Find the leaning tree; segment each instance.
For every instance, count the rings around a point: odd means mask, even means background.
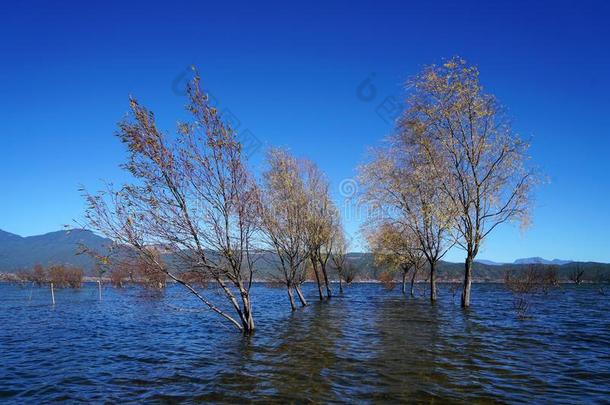
[[[89,226],[108,237],[137,256],[148,269],[165,273],[172,280],[183,286],[208,308],[218,314],[244,333],[254,331],[251,296],[255,234],[259,226],[260,210],[258,189],[244,162],[241,145],[232,129],[222,121],[219,113],[210,104],[208,96],[200,90],[200,78],[196,75],[187,88],[191,121],[180,124],[176,136],[168,136],[157,128],[154,115],[134,99],[130,99],[131,115],[119,124],[118,136],[128,149],[128,160],[122,167],[132,176],[132,181],[117,189],[110,186],[100,194],[85,194],[88,204],[86,215]],[[216,303],[191,281],[193,274],[198,274],[197,280],[210,280],[217,285],[228,306]],[[170,264],[164,258],[171,257]]]

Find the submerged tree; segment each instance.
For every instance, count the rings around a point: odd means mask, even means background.
[[[68,288],[79,289],[82,285],[84,274],[82,268],[67,265],[55,264],[49,266],[47,270],[40,264],[36,264],[31,271],[21,271],[17,273],[17,278],[22,281],[28,281],[40,287],[51,282],[55,288]]]
[[[39,287],[47,282],[48,282],[48,277],[46,272],[42,265],[38,264],[36,264],[33,269],[32,274],[32,281],[38,285]]]
[[[49,282],[49,279],[47,273],[42,265],[38,264],[35,264],[31,271],[24,270],[17,273],[17,278],[23,281],[31,282],[39,287]]]
[[[531,298],[538,294],[548,294],[550,290],[558,286],[558,280],[556,268],[552,266],[538,265],[528,265],[525,269],[514,272],[506,272],[504,280],[504,284],[508,291],[512,293],[514,298],[513,302],[513,306],[519,318],[526,318],[531,308]]]
[[[409,232],[416,242],[417,248],[423,255],[428,263],[430,274],[430,300],[436,302],[436,267],[438,262],[455,243],[451,231],[454,227],[455,215],[455,208],[445,194],[439,192],[441,178],[435,174],[427,160],[422,158],[421,146],[410,142],[411,138],[403,132],[390,137],[388,146],[374,152],[372,161],[361,168],[361,180],[364,185],[363,201],[369,203],[373,213],[368,220],[366,226],[373,227],[389,222]]]
[[[139,254],[124,254],[123,256],[115,258],[112,262],[112,266],[110,270],[110,279],[113,285],[118,288],[122,288],[125,282],[129,281],[140,285],[147,289],[156,290],[162,290],[166,287],[167,281],[167,265],[163,259],[160,250],[153,246],[149,246],[150,254],[156,257],[155,261],[162,265],[162,267],[149,265],[149,261],[145,260]],[[185,274],[183,271],[180,275],[182,280],[186,281]]]
[[[336,270],[339,282],[339,287],[340,293],[343,293],[343,282],[350,284],[354,279],[356,275],[356,267],[348,260],[347,256],[349,247],[349,243],[346,239],[345,234],[340,224],[335,227],[335,231],[333,233],[333,250],[331,258],[334,269]]]
[[[464,307],[470,306],[470,298],[473,263],[485,238],[500,224],[510,221],[519,221],[523,227],[528,224],[531,192],[535,179],[533,172],[527,166],[529,145],[520,139],[511,128],[506,117],[494,96],[485,92],[480,84],[478,69],[459,58],[453,58],[441,66],[429,66],[407,83],[411,94],[407,101],[408,106],[401,120],[401,128],[412,143],[417,144],[429,170],[439,179],[437,192],[444,194],[454,206],[458,220],[454,222],[458,245],[466,251],[464,282],[461,302]]]
[[[129,280],[130,273],[127,268],[120,266],[114,266],[110,271],[109,275],[110,279],[110,283],[116,288],[123,288]]]
[[[320,271],[323,278],[327,298],[331,298],[332,294],[327,268],[328,263],[333,251],[333,236],[339,221],[339,213],[330,196],[329,184],[320,169],[313,163],[309,161],[303,161],[305,180],[304,181],[308,208],[307,214],[305,238],[313,271],[318,287],[319,299],[324,300]]]
[[[406,282],[408,273],[411,272],[410,287],[410,295],[414,297],[414,284],[417,276],[425,261],[424,256],[420,248],[416,236],[407,228],[400,228],[397,224],[389,222],[384,222],[379,224],[375,224],[375,228],[369,228],[365,234],[368,245],[373,255],[375,263],[384,267],[396,270],[400,270],[402,274],[402,293],[406,294]]]
[[[266,243],[270,249],[277,255],[279,262],[279,269],[286,288],[292,310],[296,309],[293,294],[293,289],[297,294],[302,306],[307,306],[306,301],[300,287],[305,278],[306,260],[310,257],[306,241],[308,206],[308,201],[300,165],[298,161],[285,150],[277,149],[271,149],[267,155],[267,169],[263,175],[262,198],[263,205],[262,228]]]
[[[177,136],[172,140],[157,128],[154,115],[134,99],[130,100],[132,116],[120,123],[118,136],[128,148],[129,159],[123,166],[133,177],[133,182],[115,190],[109,186],[107,191],[96,195],[85,194],[88,204],[86,216],[91,227],[113,240],[115,244],[128,246],[151,271],[162,272],[172,280],[185,287],[207,307],[227,320],[239,330],[248,333],[254,330],[250,292],[254,270],[252,256],[255,232],[258,227],[260,207],[258,188],[245,166],[241,152],[242,148],[233,130],[222,121],[216,109],[211,106],[207,95],[201,91],[197,75],[188,85],[189,104],[187,108],[192,116],[192,122],[180,124]],[[199,273],[216,284],[230,305],[233,314],[228,313],[188,281],[181,277],[180,270]],[[160,250],[174,258],[172,265],[165,265],[158,254]]]
[[[82,284],[84,274],[82,269],[76,267],[61,265],[51,265],[48,270],[49,280],[55,287],[62,288],[70,288],[79,289]]]
[[[569,274],[568,276],[569,280],[578,285],[582,283],[583,277],[585,273],[585,272],[581,265],[577,263],[574,268]]]
[[[603,295],[607,294],[606,293],[606,288],[610,283],[610,274],[608,274],[599,268],[596,273],[594,278],[594,282],[596,283],[598,288],[598,292]]]

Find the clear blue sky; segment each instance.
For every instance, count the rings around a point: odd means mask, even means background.
[[[221,109],[228,108],[240,123],[240,130],[249,129],[264,145],[250,160],[257,171],[260,167],[263,148],[271,144],[289,147],[294,153],[313,159],[328,173],[336,192],[341,181],[354,176],[357,165],[364,160],[367,147],[377,145],[393,128],[378,115],[377,107],[386,97],[401,96],[401,82],[424,66],[458,54],[480,67],[483,84],[507,106],[517,131],[533,140],[532,158],[552,180],[537,192],[533,226],[524,234],[509,225],[491,235],[479,257],[503,262],[530,256],[610,262],[610,22],[610,3],[603,1],[490,2],[444,1],[413,3],[374,1],[366,3],[340,2],[267,3],[219,1],[190,3],[175,1],[161,7],[151,2],[101,2],[96,4],[41,2],[3,2],[0,18],[0,130],[2,154],[0,162],[0,229],[26,236],[56,230],[80,216],[84,206],[77,190],[79,183],[95,191],[103,178],[119,182],[125,177],[117,167],[126,155],[114,134],[117,122],[127,111],[129,93],[154,110],[163,127],[171,131],[183,112],[184,99],[174,90],[174,83],[191,63],[196,66]],[[359,84],[371,75],[377,93],[371,102],[357,97]],[[347,220],[349,233],[356,233],[358,220]],[[463,254],[455,250],[447,259],[461,262]]]

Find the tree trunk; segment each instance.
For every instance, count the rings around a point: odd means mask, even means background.
[[[332,292],[330,288],[329,279],[327,274],[326,267],[325,265],[321,265],[323,275],[326,289],[327,297],[327,298],[331,298],[332,294]]]
[[[295,288],[298,297],[303,307],[307,306],[307,302],[303,294],[299,285],[298,284]]]
[[[406,284],[407,272],[403,267],[402,282],[402,293],[403,295],[406,294]]]
[[[342,295],[343,291],[343,288],[342,279],[341,275],[339,275],[339,286],[340,292]]]
[[[287,291],[289,298],[292,312],[296,310],[296,306],[294,300],[291,288],[290,286],[287,287]]]
[[[320,302],[321,301],[324,299],[321,282],[315,259],[312,259],[311,262],[312,262],[313,270],[315,275],[318,288]]]
[[[239,287],[242,300],[243,308],[241,315],[241,319],[243,328],[243,334],[251,334],[254,330],[254,323],[252,311],[251,303],[249,299],[249,291],[245,289],[240,285]]]
[[[229,287],[225,283],[225,282],[218,277],[216,277],[216,281],[230,301],[239,317],[242,322],[242,326],[245,318],[243,311],[235,295]],[[241,298],[242,298],[242,304],[244,301],[244,297],[247,297],[247,293],[244,290],[241,282],[233,284],[239,289]],[[242,327],[242,331],[245,332],[245,331]],[[244,307],[245,310],[245,304]]]
[[[435,303],[437,299],[436,285],[435,274],[435,262],[430,262],[430,299],[432,303]]]
[[[414,286],[415,280],[417,273],[417,266],[416,268],[415,266],[414,271],[411,277],[410,288],[410,293],[411,297],[414,297]]]
[[[473,257],[469,252],[465,261],[464,285],[461,300],[461,307],[466,308],[470,306],[470,297],[472,278],[472,273]]]
[[[242,326],[239,322],[229,315],[224,312],[219,308],[209,301],[190,285],[180,278],[176,277],[175,275],[170,272],[166,271],[166,274],[173,280],[183,286],[200,300],[212,310],[229,321],[237,328],[241,331],[243,330]],[[241,315],[241,309],[238,308],[237,312]]]

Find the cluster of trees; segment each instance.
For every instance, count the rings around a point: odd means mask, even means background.
[[[347,245],[337,209],[330,197],[328,182],[317,166],[310,161],[297,159],[284,150],[272,148],[267,157],[267,169],[258,182],[245,165],[242,148],[234,130],[226,124],[200,87],[200,78],[196,75],[187,88],[191,121],[179,124],[176,136],[170,137],[157,129],[154,114],[130,98],[131,116],[119,124],[118,135],[127,148],[130,157],[123,166],[133,177],[134,181],[117,189],[108,184],[105,191],[95,194],[85,193],[87,226],[113,240],[117,251],[128,250],[137,256],[136,267],[182,285],[207,307],[245,333],[251,333],[255,327],[252,311],[251,289],[257,262],[265,251],[274,251],[280,259],[280,271],[292,309],[296,308],[293,293],[297,295],[302,306],[307,304],[300,288],[308,273],[312,273],[317,282],[320,300],[332,296],[328,273],[331,263],[346,282],[350,280],[352,270],[345,260]],[[213,283],[229,305],[218,305],[198,287],[203,283]],[[124,266],[115,266],[113,278],[117,284],[134,272]],[[171,265],[165,264],[161,251],[172,257]],[[106,264],[112,260],[106,255],[100,259]]]
[[[414,287],[417,276],[424,265],[424,256],[421,250],[415,248],[417,241],[406,239],[412,235],[402,231],[397,224],[387,221],[383,221],[379,224],[373,221],[374,227],[369,224],[365,231],[366,240],[371,251],[376,265],[391,270],[398,269],[402,276],[402,294],[406,293],[406,288],[407,278],[410,273],[410,295],[414,297]],[[394,280],[390,274],[382,273],[380,281],[388,283]]]
[[[323,300],[332,296],[329,273],[330,266],[334,266],[339,276],[341,290],[343,280],[350,282],[353,278],[350,266],[346,259],[348,245],[343,232],[339,212],[330,195],[330,187],[328,181],[318,167],[309,160],[297,159],[285,150],[272,148],[267,155],[267,170],[263,173],[261,205],[261,221],[260,228],[263,245],[274,251],[279,259],[279,272],[282,278],[281,282],[285,285],[292,310],[296,308],[293,292],[297,295],[301,305],[306,306],[306,301],[301,290],[301,284],[312,275],[317,284],[319,299]]]
[[[559,285],[559,280],[556,267],[540,264],[532,264],[527,266],[524,270],[516,272],[507,272],[505,275],[504,283],[509,290],[516,293],[548,292],[550,289]]]
[[[292,156],[286,149],[272,149],[267,153],[266,168],[259,180],[254,177],[245,164],[240,143],[234,130],[226,124],[201,88],[197,74],[187,87],[191,120],[179,124],[176,136],[164,135],[157,127],[153,113],[130,98],[131,116],[119,124],[118,136],[127,147],[129,158],[123,166],[133,177],[133,182],[92,195],[85,192],[87,225],[138,256],[136,262],[116,268],[111,275],[117,286],[136,273],[160,287],[167,278],[182,285],[210,309],[247,334],[254,330],[251,293],[254,272],[263,252],[274,252],[279,259],[278,270],[292,309],[296,310],[295,294],[302,307],[307,304],[300,285],[310,277],[316,280],[320,301],[332,297],[329,272],[332,267],[339,276],[341,289],[354,278],[354,269],[346,258],[348,247],[339,212],[330,195],[328,179],[313,162]],[[514,220],[527,224],[530,192],[535,180],[532,171],[526,167],[528,146],[512,131],[496,100],[479,86],[478,70],[457,57],[440,66],[430,66],[408,83],[410,97],[397,129],[385,146],[373,152],[372,160],[362,167],[363,199],[377,213],[366,221],[364,233],[377,262],[394,266],[403,272],[403,292],[410,272],[411,294],[416,277],[426,268],[429,273],[431,301],[436,301],[435,266],[456,243],[466,251],[462,306],[469,306],[473,262],[486,236],[501,223]],[[218,305],[197,286],[214,283],[230,305]],[[172,255],[172,266],[165,264],[161,252]]]
[[[40,286],[52,283],[54,287],[61,288],[73,288],[77,289],[81,287],[83,280],[83,271],[81,268],[63,265],[54,265],[50,266],[46,269],[40,265],[36,265],[30,270],[17,273],[17,277],[23,282],[30,282]]]
[[[123,288],[128,283],[135,283],[149,289],[163,289],[167,283],[167,277],[165,272],[155,267],[148,266],[147,262],[143,260],[138,256],[129,257],[129,256],[118,258],[113,261],[109,274],[110,281],[113,286],[117,288]]]
[[[494,97],[484,91],[480,83],[478,69],[459,58],[454,58],[439,66],[429,66],[407,83],[408,96],[406,106],[395,131],[384,146],[373,151],[370,161],[361,168],[360,178],[363,185],[363,200],[374,209],[364,226],[370,247],[380,261],[392,260],[406,274],[411,267],[414,275],[421,269],[423,259],[429,272],[431,302],[436,300],[435,268],[439,260],[456,244],[466,252],[461,304],[467,308],[470,304],[473,262],[487,236],[500,224],[511,221],[519,222],[523,227],[528,225],[531,192],[536,180],[533,170],[528,166],[528,145],[511,129],[508,119]]]

